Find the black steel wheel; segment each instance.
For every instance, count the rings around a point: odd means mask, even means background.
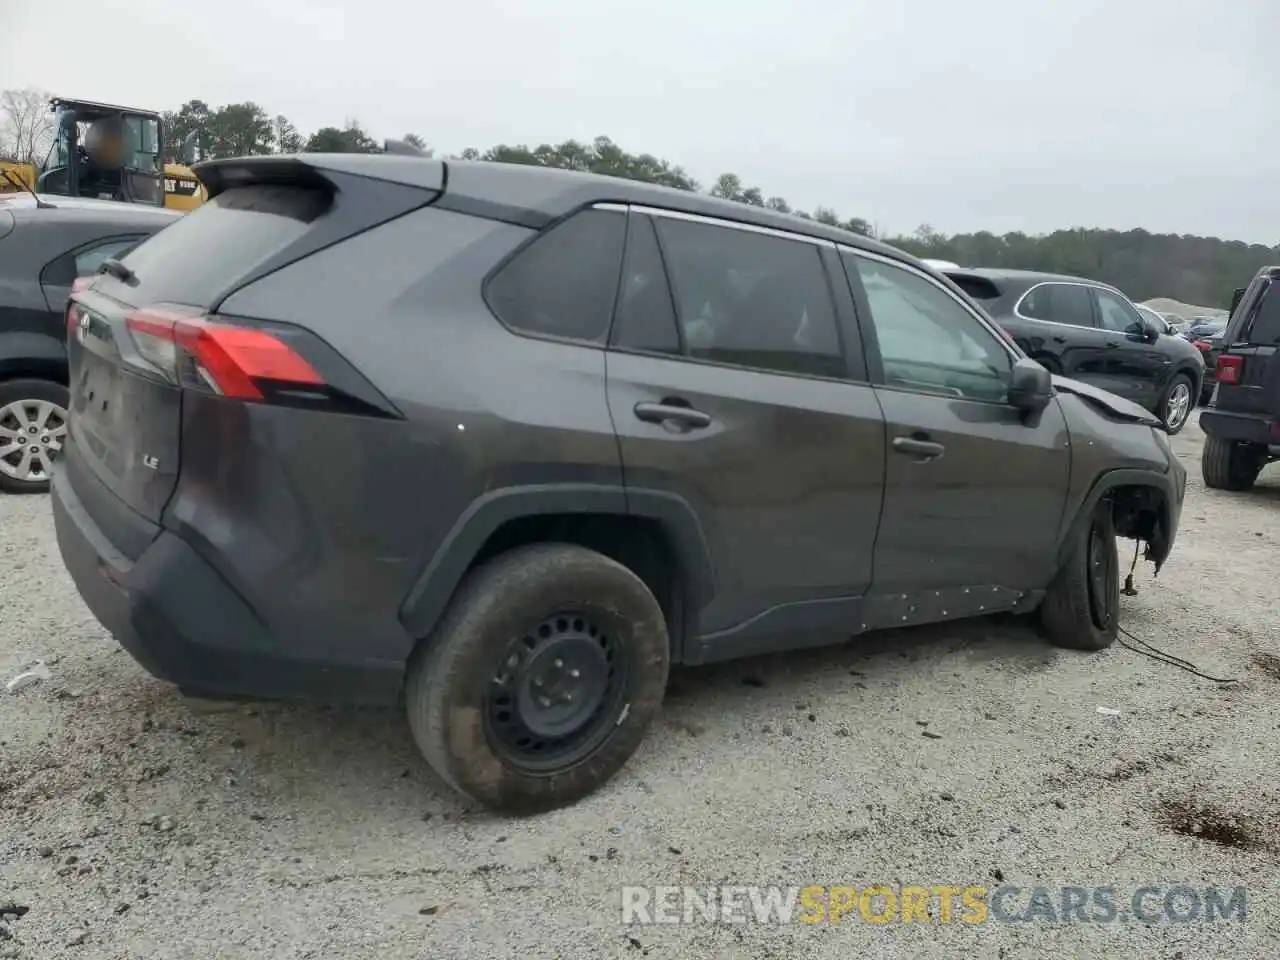
[[[607,734],[629,684],[629,664],[623,632],[600,628],[598,615],[580,610],[552,615],[509,643],[501,654],[486,700],[487,733],[495,751],[504,762],[533,774],[562,770],[589,755]]]
[[[1082,650],[1101,650],[1110,646],[1118,635],[1120,606],[1119,559],[1112,514],[1112,504],[1104,499],[1096,505],[1084,522],[1070,534],[1072,539],[1061,567],[1046,593],[1039,610],[1041,623],[1051,642],[1060,647]]]
[[[606,783],[634,753],[661,707],[669,665],[669,641],[662,609],[644,582],[626,566],[579,545],[553,544],[522,546],[495,558],[466,576],[435,632],[418,647],[408,665],[406,698],[411,731],[429,764],[450,786],[492,808],[519,815],[570,805]]]

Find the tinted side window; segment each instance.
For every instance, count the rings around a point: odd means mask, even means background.
[[[1077,284],[1046,283],[1035,287],[1026,294],[1017,309],[1024,316],[1063,324],[1086,327],[1093,326],[1091,298],[1087,287]]]
[[[74,257],[77,278],[95,275],[105,260],[111,258],[119,258],[139,242],[140,238],[134,237],[127,238],[116,238],[81,251]]]
[[[852,278],[860,279],[871,310],[871,324],[878,343],[887,384],[920,391],[1002,403],[1007,397],[1007,381],[1013,365],[1008,351],[988,328],[941,287],[923,275],[881,262],[845,252],[844,259]]]
[[[1117,332],[1126,333],[1140,331],[1144,328],[1136,310],[1123,299],[1108,291],[1095,288],[1099,309],[1100,323],[1103,328]]]
[[[605,339],[618,290],[626,216],[618,211],[592,209],[579,212],[536,238],[499,269],[489,283],[486,292],[488,303],[498,317],[510,327],[528,333],[600,342]]]
[[[1247,337],[1248,342],[1259,344],[1280,344],[1280,282],[1272,280],[1268,282],[1261,295],[1261,300],[1255,310]]]
[[[649,352],[680,354],[681,347],[674,306],[653,224],[649,217],[633,213],[629,219],[625,259],[616,315],[613,328],[613,342],[616,346]]]
[[[659,217],[657,223],[687,351],[692,357],[778,372],[837,377],[847,376],[830,290],[818,247],[813,244],[731,228]]]

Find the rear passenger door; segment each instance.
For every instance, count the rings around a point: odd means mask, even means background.
[[[921,269],[865,251],[848,249],[841,254],[859,309],[871,373],[886,420],[886,486],[867,621],[876,626],[902,625],[1009,608],[1025,590],[1045,587],[1056,568],[1056,537],[1065,502],[1069,468],[1066,423],[1057,402],[1051,402],[1040,417],[1025,421],[1006,399],[1014,354],[995,330],[968,305]]]
[[[1039,283],[1026,291],[1014,307],[1019,334],[1014,339],[1024,352],[1041,362],[1054,373],[1104,386],[1108,356],[1108,336],[1097,328],[1093,299],[1086,284],[1053,281]]]
[[[859,629],[859,599],[870,583],[884,472],[884,427],[878,402],[866,379],[847,286],[832,284],[840,268],[831,243],[726,221],[635,207],[631,208],[622,278],[608,356],[608,397],[621,448],[628,497],[676,497],[691,507],[701,526],[715,572],[715,597],[700,612],[701,647],[693,656],[709,659],[845,637]]]

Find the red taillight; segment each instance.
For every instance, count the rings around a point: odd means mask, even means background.
[[[265,397],[257,382],[262,381],[313,387],[325,386],[325,381],[309,362],[279,338],[264,330],[238,326],[152,309],[134,311],[126,317],[126,326],[141,356],[179,383],[182,379],[181,362],[188,357],[193,364],[195,376],[206,386],[224,396],[247,400],[260,400]]]
[[[1223,354],[1218,357],[1216,362],[1215,373],[1218,382],[1224,384],[1239,384],[1243,371],[1243,357],[1235,355]]]
[[[1209,342],[1202,340],[1196,340],[1192,341],[1192,345],[1202,353],[1209,353],[1213,347]]]

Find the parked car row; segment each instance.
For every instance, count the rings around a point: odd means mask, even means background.
[[[1187,342],[1157,335],[1118,292],[1097,283],[1041,275],[948,269],[950,280],[898,250],[811,220],[641,183],[533,167],[364,154],[219,160],[197,167],[209,202],[111,261],[68,304],[69,427],[51,499],[60,552],[87,606],[149,672],[201,694],[395,702],[403,693],[412,732],[429,764],[451,785],[491,807],[524,812],[569,804],[613,777],[640,744],[662,700],[671,663],[694,664],[841,641],[866,631],[1007,611],[1036,613],[1053,643],[1093,651],[1113,643],[1120,615],[1118,536],[1140,540],[1159,569],[1176,537],[1186,481],[1159,417],[1117,394],[1137,396],[1176,429],[1186,419],[1176,388],[1198,389],[1200,356]]]
[[[1054,373],[1092,384],[1133,401],[1159,416],[1170,434],[1178,433],[1185,425],[1201,391],[1206,371],[1200,352],[1187,341],[1167,334],[1163,324],[1147,318],[1122,292],[1103,283],[1082,278],[1019,270],[970,268],[947,270],[943,273],[984,307],[1025,353]]]
[[[1202,412],[1199,423],[1207,436],[1202,455],[1202,472],[1207,487],[1238,491],[1252,488],[1265,465],[1280,459],[1280,265],[1260,269],[1248,287],[1236,291],[1226,328],[1209,339],[1216,388],[1213,405]]]
[[[95,275],[109,258],[119,258],[129,248],[180,217],[180,213],[160,208],[98,200],[60,197],[38,200],[27,193],[0,198],[0,491],[15,493],[43,492],[48,489],[51,464],[64,445],[68,407],[65,308],[75,279]]]

